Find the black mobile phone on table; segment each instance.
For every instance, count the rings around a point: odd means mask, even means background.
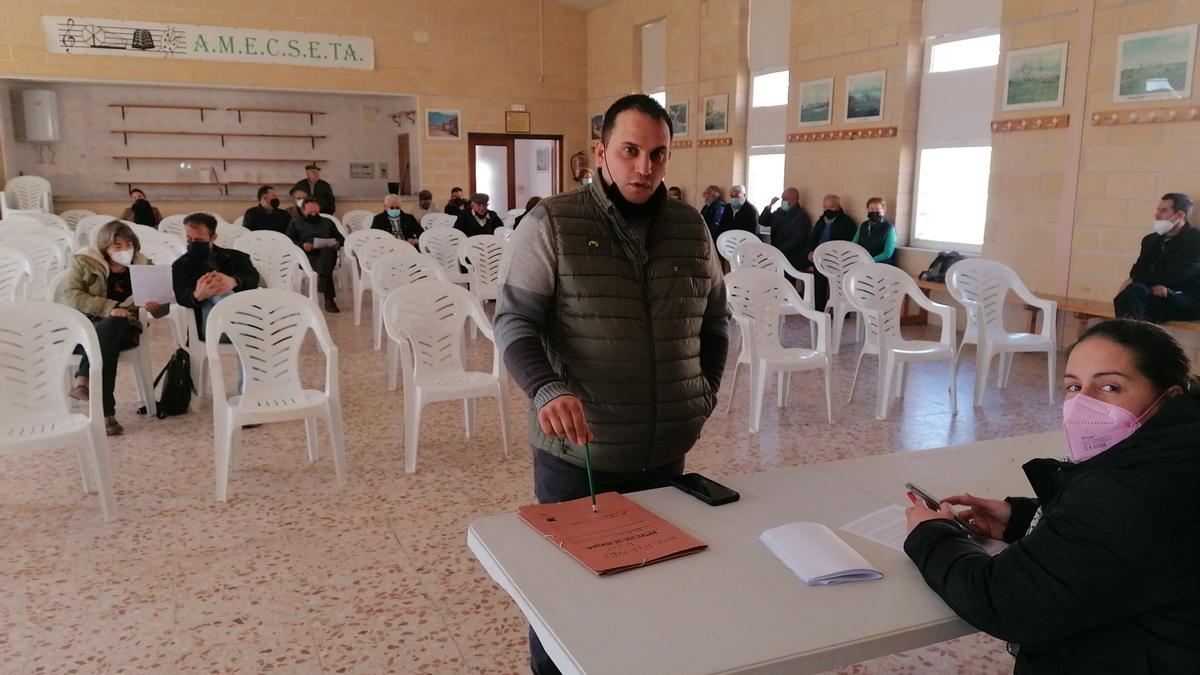
[[[736,501],[740,498],[739,493],[698,473],[688,473],[672,478],[670,482],[673,486],[712,506],[720,505]]]
[[[922,500],[929,509],[936,511],[940,509],[941,501],[912,483],[906,483],[905,488],[918,498]],[[956,515],[953,522],[959,526],[971,535],[978,538],[988,538],[989,534],[960,516]]]

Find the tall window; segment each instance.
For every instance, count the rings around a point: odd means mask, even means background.
[[[747,116],[747,157],[745,182],[749,199],[761,209],[773,198],[779,196],[785,186],[785,152],[787,107],[789,100],[789,38],[792,2],[788,0],[750,0],[747,48],[747,59],[751,75],[749,108]]]
[[[786,69],[777,71],[764,73],[754,76],[752,83],[752,107],[786,106],[788,101],[789,83],[789,73]]]
[[[780,195],[784,188],[785,179],[784,175],[785,157],[783,146],[761,146],[752,149],[748,160],[747,183],[748,198],[755,203],[760,210],[769,202],[771,197]]]
[[[665,107],[666,103],[666,23],[664,19],[641,25],[641,45],[642,69],[641,88],[643,92],[653,98]]]

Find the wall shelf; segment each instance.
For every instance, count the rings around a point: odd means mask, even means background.
[[[257,108],[241,107],[231,107],[226,109],[237,112],[239,124],[242,122],[242,114],[251,112],[260,113],[293,114],[307,115],[310,119],[310,125],[315,124],[315,116],[326,114],[320,111],[285,109]]]
[[[116,129],[109,132],[123,135],[125,145],[128,145],[128,139],[130,135],[154,135],[177,136],[211,136],[220,138],[222,147],[224,147],[226,137],[278,138],[295,139],[309,139],[313,149],[317,139],[325,139],[326,135],[306,134],[277,134],[216,131],[167,131],[124,129]]]
[[[204,121],[204,111],[216,111],[218,108],[212,107],[189,105],[155,104],[125,103],[112,103],[107,106],[111,108],[120,108],[123,121],[126,117],[126,110],[131,108],[138,109],[186,110],[194,110],[199,112],[201,121]]]
[[[126,169],[130,170],[130,161],[142,161],[146,160],[153,161],[185,161],[189,160],[200,161],[218,161],[222,162],[223,169],[227,170],[227,162],[252,162],[275,163],[294,163],[305,162],[320,163],[328,160],[320,158],[268,158],[246,157],[215,157],[193,156],[112,156],[116,160],[124,160],[126,164]]]

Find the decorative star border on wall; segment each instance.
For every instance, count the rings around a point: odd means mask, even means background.
[[[801,142],[842,141],[864,139],[896,137],[898,130],[897,126],[841,130],[835,131],[801,132],[787,134],[788,143]]]
[[[1110,111],[1096,112],[1091,115],[1091,123],[1098,126],[1155,123],[1194,121],[1200,120],[1200,107],[1193,105],[1189,106],[1162,107],[1133,110]]]
[[[994,133],[998,133],[1065,128],[1069,126],[1070,120],[1070,115],[1059,115],[1041,116],[995,120],[991,121],[991,129]]]

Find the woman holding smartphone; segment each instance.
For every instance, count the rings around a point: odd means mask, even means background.
[[[907,510],[909,533],[904,548],[932,589],[965,620],[982,631],[1010,642],[1009,650],[1017,656],[1015,673],[1200,673],[1200,402],[1190,378],[1190,362],[1180,347],[1163,329],[1149,323],[1118,319],[1099,324],[1086,331],[1070,349],[1064,380],[1064,423],[1069,460],[1034,459],[1023,467],[1037,498],[984,499],[967,494],[947,498],[936,511],[919,502]],[[952,504],[968,507],[956,514],[1011,546],[993,558],[951,522]]]

